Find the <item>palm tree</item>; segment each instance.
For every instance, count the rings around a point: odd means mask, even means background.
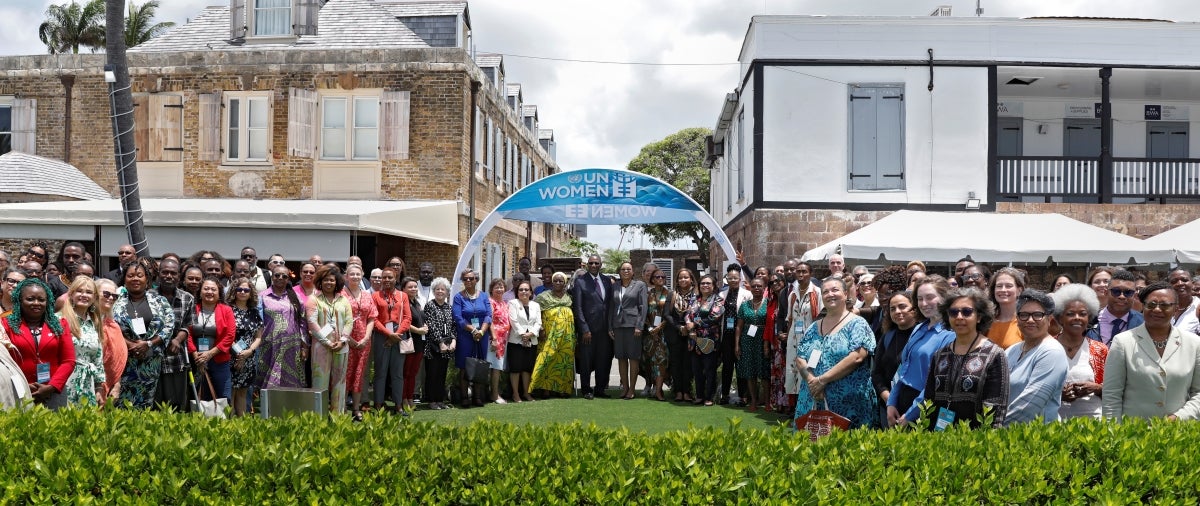
[[[50,5],[46,12],[46,21],[39,26],[39,37],[51,54],[67,53],[79,53],[80,45],[94,49],[104,47],[104,33],[103,18],[105,11],[105,0],[89,0],[83,7],[73,0],[70,4]]]
[[[125,21],[125,38],[127,47],[136,46],[162,34],[176,24],[172,22],[164,22],[154,23],[155,12],[160,5],[159,0],[149,0],[139,6],[131,1],[128,7],[128,11]]]

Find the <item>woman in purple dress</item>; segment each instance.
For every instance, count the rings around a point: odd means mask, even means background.
[[[271,288],[261,295],[264,319],[262,361],[260,372],[263,378],[262,388],[300,388],[305,386],[305,377],[304,362],[307,358],[307,349],[305,333],[306,323],[303,306],[294,291],[288,288],[289,276],[288,268],[277,265],[272,271]]]

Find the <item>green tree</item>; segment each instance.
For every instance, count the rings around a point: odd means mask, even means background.
[[[71,53],[78,54],[81,46],[94,50],[104,47],[104,18],[106,5],[104,0],[90,0],[83,6],[73,0],[70,4],[50,5],[46,11],[46,20],[39,27],[39,38],[47,47],[50,54]]]
[[[687,128],[673,134],[662,140],[648,144],[642,148],[640,152],[626,167],[630,170],[656,177],[670,184],[690,197],[708,211],[710,188],[710,174],[704,163],[706,154],[705,138],[713,133],[708,128]],[[687,222],[621,226],[622,231],[632,228],[639,230],[657,246],[663,247],[678,239],[689,239],[696,245],[702,264],[708,265],[708,251],[712,238],[707,228],[698,222]]]
[[[127,47],[133,47],[146,42],[164,33],[176,24],[172,22],[154,22],[156,11],[160,4],[159,0],[150,0],[140,5],[130,2],[125,20],[125,38]]]
[[[602,268],[602,272],[610,274],[616,274],[621,264],[628,261],[630,257],[628,250],[614,249],[607,248],[601,251],[600,256],[603,263]]]
[[[562,249],[568,256],[582,258],[599,254],[599,248],[597,244],[581,238],[571,238]]]

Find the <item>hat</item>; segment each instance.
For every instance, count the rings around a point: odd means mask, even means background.
[[[875,277],[874,274],[867,273],[859,277],[858,280],[859,283],[871,283]]]

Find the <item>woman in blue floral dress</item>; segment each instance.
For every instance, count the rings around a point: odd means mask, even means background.
[[[844,279],[831,277],[824,281],[821,288],[827,314],[809,326],[797,348],[796,365],[802,376],[799,386],[795,416],[798,417],[814,409],[827,409],[849,419],[851,428],[878,426],[876,397],[871,381],[869,358],[874,352],[876,342],[868,323],[847,309],[848,284]],[[819,356],[814,355],[814,350],[820,350]]]

